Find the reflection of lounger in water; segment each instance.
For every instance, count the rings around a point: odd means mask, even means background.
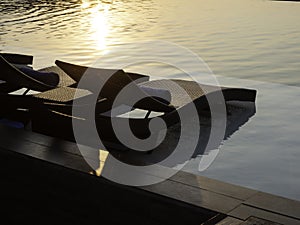
[[[194,81],[176,80],[157,80],[142,82],[133,82],[125,88],[125,85],[121,85],[124,71],[116,69],[115,74],[111,74],[113,79],[109,79],[100,91],[100,96],[107,98],[103,103],[103,107],[101,112],[97,111],[95,117],[98,133],[107,150],[118,150],[126,148],[119,140],[114,131],[112,124],[112,120],[117,123],[125,124],[129,122],[131,131],[137,138],[144,139],[150,136],[149,125],[150,121],[156,118],[163,119],[168,129],[167,135],[180,120],[179,114],[187,109],[192,105],[196,106],[197,113],[200,114],[208,110],[211,104],[220,104],[220,98],[215,98],[221,95],[225,102],[234,101],[246,101],[255,102],[256,90],[237,88],[220,87],[205,85],[200,85]],[[84,139],[82,144],[88,145],[96,140],[90,140],[89,128],[83,124],[87,123],[88,118],[80,117],[81,115],[68,115],[52,110],[42,108],[40,111],[34,111],[37,115],[33,117],[33,127],[36,131],[74,141],[74,136],[72,126],[72,119],[76,121],[76,125],[82,123],[83,128],[82,133]],[[89,68],[66,63],[56,60],[56,64],[78,83],[84,74],[96,82],[101,82],[105,78],[101,74],[102,69]],[[136,118],[130,117],[137,109],[144,113],[143,117]],[[118,96],[123,90],[123,88],[128,91],[124,95]],[[218,101],[208,103],[208,98],[213,99],[217,99]],[[132,101],[137,95],[140,100],[139,102]],[[119,100],[118,104],[114,108],[114,100]],[[89,91],[95,91],[91,88]],[[101,146],[92,146],[96,148]],[[109,109],[105,112],[104,109]],[[89,89],[89,87],[84,88]]]
[[[192,154],[186,157],[180,158],[172,164],[168,164],[168,167],[175,167],[179,164],[185,163],[192,158],[197,158],[199,162],[200,158],[203,161],[201,165],[202,167],[206,167],[205,163],[209,162],[209,164],[212,162],[210,158],[214,159],[215,155],[222,143],[226,144],[226,139],[228,139],[255,114],[255,103],[250,102],[244,103],[233,101],[227,103],[228,113],[226,117],[226,128],[223,139],[214,142],[213,140],[208,147],[208,141],[210,137],[212,126],[210,117],[205,114],[200,116],[200,126],[201,126],[197,145],[193,150]],[[193,133],[196,126],[195,123],[196,117],[192,118],[189,118],[185,121],[190,129],[183,135],[181,135],[181,127],[179,123],[169,128],[165,140],[150,154],[145,154],[128,151],[123,154],[119,154],[118,151],[112,152],[113,155],[120,160],[127,163],[137,165],[148,165],[160,162],[168,157],[177,146],[180,137],[185,149],[181,150],[188,152],[193,147],[190,142],[189,136],[194,134]],[[215,120],[221,120],[224,118],[220,117]],[[197,163],[197,168],[199,165],[198,161]]]

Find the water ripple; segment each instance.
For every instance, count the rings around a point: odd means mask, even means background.
[[[0,4],[0,46],[14,45],[30,48],[39,49],[52,52],[70,51],[75,60],[78,55],[90,54],[90,63],[95,55],[103,54],[120,43],[154,39],[163,39],[177,43],[189,48],[206,60],[214,72],[226,76],[233,76],[241,78],[251,78],[296,85],[300,83],[299,73],[300,39],[300,31],[295,21],[299,21],[300,9],[300,4],[285,4],[259,0],[239,2],[238,0],[229,0],[224,4],[218,4],[218,0],[191,0],[183,4],[181,0],[151,0],[147,1],[121,0],[108,1],[92,0],[69,0],[65,1],[55,0],[2,0]],[[174,55],[173,57],[182,57]]]

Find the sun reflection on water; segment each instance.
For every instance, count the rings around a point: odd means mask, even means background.
[[[107,46],[107,38],[109,34],[110,30],[110,26],[108,22],[108,18],[110,13],[110,9],[111,5],[100,1],[90,1],[82,0],[82,4],[81,7],[82,9],[87,11],[88,15],[85,19],[85,23],[89,26],[90,31],[89,32],[89,39],[97,50],[101,50],[104,54],[106,52]]]
[[[90,2],[86,0],[82,0],[81,7],[83,9],[85,9],[89,7],[90,6]]]

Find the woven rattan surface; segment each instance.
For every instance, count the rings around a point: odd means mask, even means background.
[[[219,87],[215,86],[211,86],[200,84],[196,82],[192,81],[181,80],[171,79],[169,80],[164,79],[160,80],[155,80],[142,83],[141,85],[146,86],[153,88],[165,89],[170,91],[171,95],[171,105],[172,105],[176,107],[180,107],[185,105],[195,100],[200,97],[205,95],[205,93],[209,93],[215,91],[221,90]]]
[[[67,87],[59,87],[61,88],[57,88],[47,91],[34,95],[34,97],[50,101],[66,103],[79,98],[85,97],[92,94],[90,91],[82,89]]]
[[[75,83],[76,83],[71,77],[66,74],[63,70],[56,66],[53,66],[45,68],[39,70],[39,71],[46,72],[53,72],[58,74],[59,76],[59,82],[58,86],[63,87],[69,86]]]

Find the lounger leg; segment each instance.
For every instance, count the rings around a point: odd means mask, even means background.
[[[148,110],[147,115],[146,113],[145,119],[149,118],[150,115],[152,111],[150,110]]]
[[[26,89],[24,93],[21,95],[25,95],[31,90],[29,88],[27,89]]]

